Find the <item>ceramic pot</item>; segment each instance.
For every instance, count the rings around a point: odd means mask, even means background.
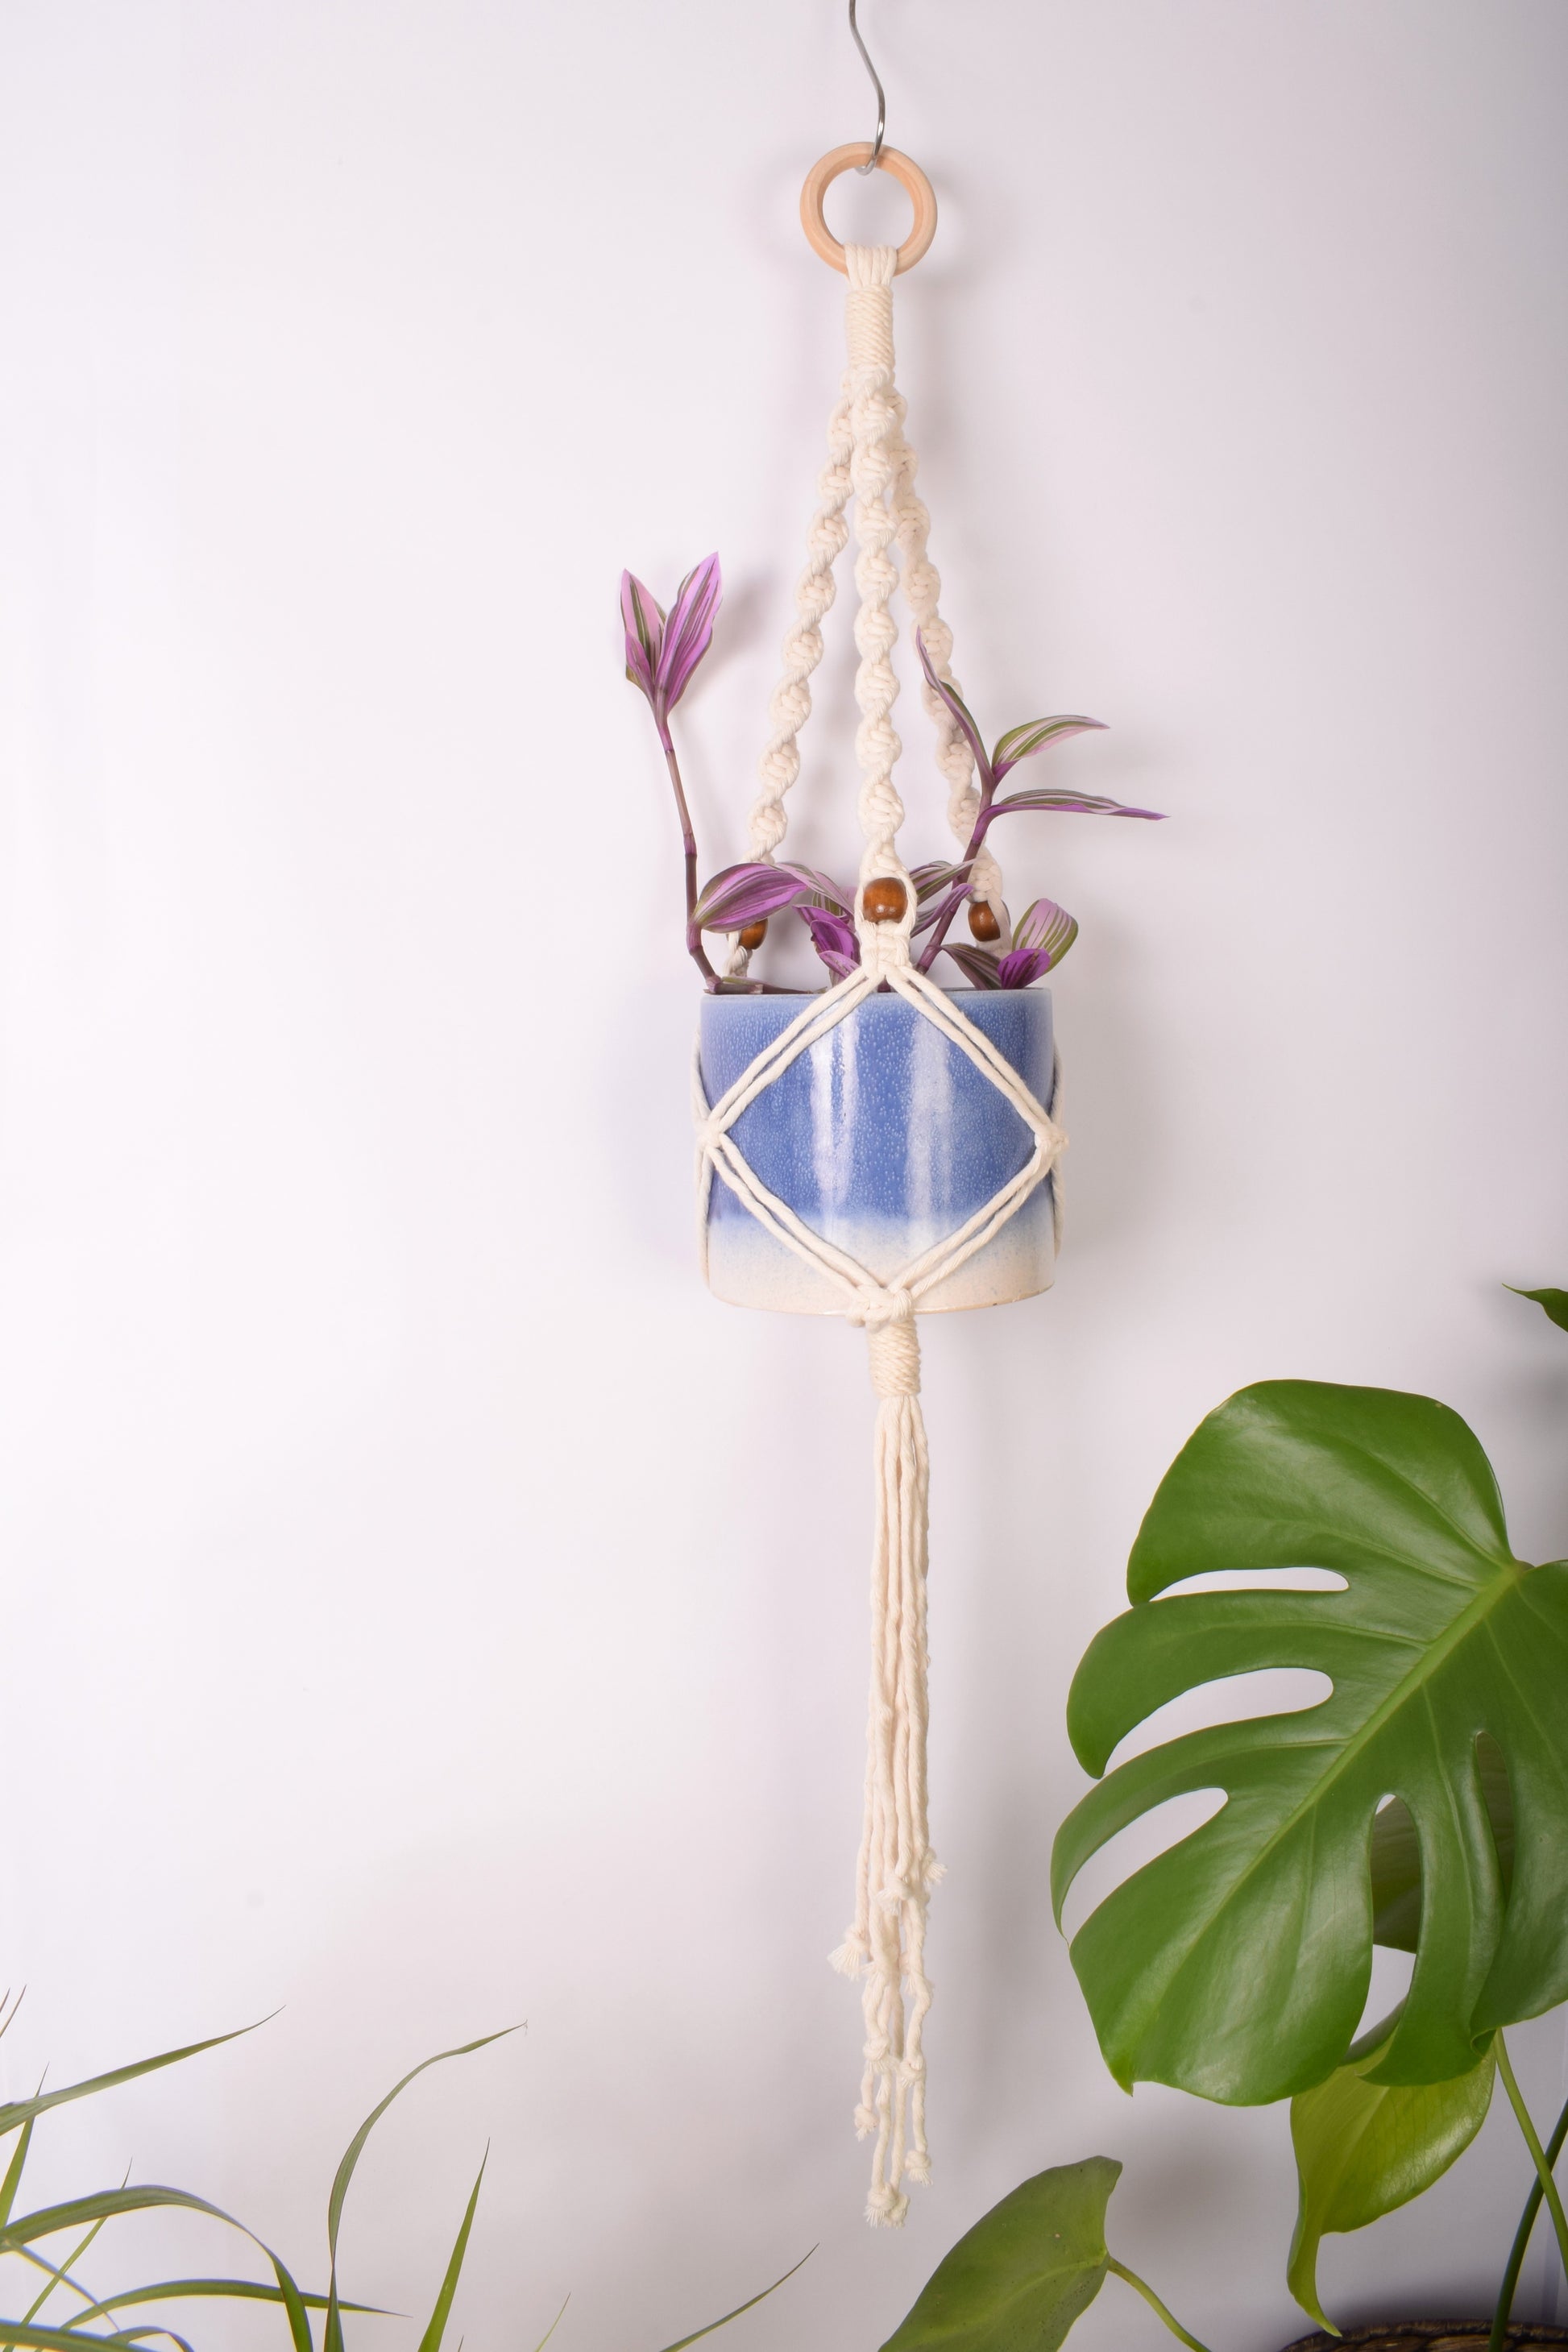
[[[903,997],[884,992],[868,997],[797,1059],[743,1111],[730,1133],[757,1177],[808,1226],[885,1281],[963,1224],[1030,1160],[1034,1141],[1016,1112],[988,1077]],[[710,1181],[707,1216],[709,1285],[727,1302],[794,1313],[843,1313],[844,1296],[829,1279],[768,1234],[719,1176]],[[921,1299],[921,1312],[993,1305],[1032,1296],[1050,1286],[1054,1266],[1052,1180],[1047,1176],[988,1244]],[[700,1064],[707,1100],[713,1104],[811,1001],[805,995],[705,995],[701,1005]],[[1053,1085],[1052,1006],[1048,991],[948,991],[952,1003],[1012,1066],[1038,1103],[1049,1109]]]

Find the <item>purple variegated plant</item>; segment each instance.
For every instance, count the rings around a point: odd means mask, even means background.
[[[855,894],[813,868],[786,861],[753,860],[727,866],[700,887],[697,845],[668,722],[671,713],[709,647],[722,591],[717,554],[695,567],[681,583],[668,616],[638,579],[624,572],[620,589],[628,677],[649,703],[673,787],[685,851],[686,945],[710,992],[785,993],[751,977],[721,978],[703,948],[704,932],[734,935],[748,950],[760,946],[773,916],[793,912],[803,919],[814,948],[834,981],[848,976],[861,960],[854,916]],[[1078,935],[1078,922],[1050,898],[1037,898],[1008,933],[1005,917],[973,889],[973,867],[993,823],[1014,811],[1050,811],[1157,819],[1159,813],[1044,785],[997,795],[1014,767],[1074,735],[1100,728],[1100,721],[1070,715],[1037,719],[1005,731],[988,751],[976,722],[955,688],[938,675],[920,632],[916,641],[926,678],[962,731],[974,756],[980,786],[975,818],[962,856],[919,866],[909,877],[917,898],[911,937],[922,972],[944,951],[974,987],[1006,990],[1027,987],[1058,965]],[[948,937],[956,915],[966,907],[973,945]]]

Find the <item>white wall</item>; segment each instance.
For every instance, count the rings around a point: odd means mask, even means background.
[[[1559,0],[868,0],[895,139],[926,164],[943,205],[933,255],[900,289],[900,359],[964,680],[994,727],[1057,706],[1112,721],[1058,772],[1172,813],[1162,829],[1064,824],[1004,845],[1084,927],[1057,992],[1072,1129],[1069,1245],[1053,1297],[931,1330],[936,1839],[932,2125],[939,2177],[900,2240],[861,2225],[855,1997],[822,1963],[844,1926],[858,1819],[869,1404],[861,1344],[837,1326],[739,1316],[704,1296],[691,1255],[686,1061],[694,1016],[670,815],[645,711],[620,678],[614,584],[624,562],[660,583],[717,545],[730,602],[683,734],[710,864],[735,854],[839,349],[838,289],[794,225],[805,165],[870,120],[837,0],[764,7],[718,0],[10,0],[0,32],[5,913],[5,1821],[0,1831],[0,1976],[30,1988],[0,2066],[13,2092],[285,2008],[261,2034],[40,2135],[39,2191],[135,2167],[237,2207],[314,2273],[331,2166],[374,2095],[425,2052],[524,2016],[529,2033],[413,2091],[349,2216],[348,2286],[409,2310],[428,2294],[486,2134],[494,2146],[460,2326],[474,2347],[531,2345],[569,2288],[572,2352],[660,2345],[819,2249],[735,2345],[870,2352],[960,2230],[1027,2171],[1100,2149],[1125,2159],[1115,2242],[1215,2347],[1269,2347],[1304,2329],[1281,2282],[1294,2200],[1285,2120],[1109,2084],[1047,1905],[1049,1837],[1082,1783],[1060,1729],[1070,1667],[1109,1614],[1138,1517],[1181,1439],[1228,1390],[1274,1372],[1423,1387],[1455,1402],[1494,1454],[1526,1555],[1563,1549],[1563,1341],[1500,1284],[1568,1280],[1563,1006],[1567,18]],[[1504,2117],[1432,2198],[1323,2259],[1335,2310],[1479,2308],[1500,2263],[1528,2168]],[[847,859],[847,659],[829,663],[798,839]],[[98,2279],[224,2258],[196,2223],[94,2254]],[[911,691],[903,703],[913,846],[940,843],[929,741]],[[1152,2341],[1155,2326],[1113,2283],[1074,2342]],[[1519,2035],[1531,2095],[1556,2106],[1563,2044],[1555,2022]],[[900,216],[851,188],[834,216],[874,235]],[[280,2341],[217,2315],[204,2342]]]

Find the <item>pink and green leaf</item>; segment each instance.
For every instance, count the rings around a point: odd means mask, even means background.
[[[1000,976],[1000,961],[990,950],[959,942],[946,941],[942,950],[957,965],[973,985],[988,990],[997,989],[1003,984]]]
[[[793,861],[779,861],[779,869],[796,876],[805,887],[807,903],[845,917],[851,915],[853,905],[853,891],[846,892],[832,878],[821,871]]]
[[[999,738],[991,757],[996,782],[1024,759],[1030,758],[1054,743],[1088,730],[1103,731],[1103,722],[1073,714],[1039,719],[1009,730]]]
[[[979,822],[982,834],[1003,814],[1023,810],[1092,814],[1163,822],[1161,813],[1122,804],[1107,798],[1053,788],[1030,787],[992,803]]]
[[[852,921],[844,916],[820,908],[808,902],[802,902],[797,908],[806,925],[816,951],[835,979],[845,979],[860,964],[859,942]]]
[[[802,902],[810,896],[810,886],[787,866],[750,860],[722,870],[709,881],[698,898],[690,919],[699,930],[735,931]]]
[[[723,592],[719,557],[715,551],[697,566],[682,580],[667,620],[654,666],[654,684],[666,713],[677,705],[710,644],[713,623]]]
[[[1039,950],[1047,954],[1051,967],[1058,963],[1078,937],[1079,924],[1064,908],[1047,898],[1037,898],[1015,925],[1011,943],[1014,950]]]
[[[916,630],[917,649],[927,682],[942,701],[968,740],[981,774],[983,786],[988,790],[994,788],[994,779],[990,760],[975,719],[955,688],[939,676],[929,655],[921,631]]]
[[[626,677],[652,701],[654,691],[654,669],[658,658],[665,625],[665,614],[644,584],[627,571],[622,571],[620,598],[626,641]]]

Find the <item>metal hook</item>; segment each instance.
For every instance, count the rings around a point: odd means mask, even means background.
[[[871,155],[867,163],[856,167],[860,175],[868,174],[877,166],[882,152],[886,124],[886,99],[884,89],[859,30],[857,20],[857,0],[847,0],[849,28],[876,92],[878,102],[878,118],[876,134]]]

